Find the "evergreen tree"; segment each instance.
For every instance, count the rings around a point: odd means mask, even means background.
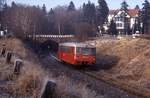
[[[111,20],[110,27],[109,25],[108,33],[112,35],[118,35],[118,32],[116,26],[116,22],[115,24],[114,20]]]
[[[136,31],[140,31],[141,27],[140,29],[140,20],[138,19],[136,19],[135,22],[134,26],[133,24],[132,33],[134,33],[135,35]]]
[[[68,7],[68,11],[75,11],[75,6],[73,2],[74,1],[71,1]]]
[[[44,13],[44,14],[48,13],[46,12],[46,8],[45,4],[43,4],[42,9],[42,10]]]
[[[126,31],[127,35],[131,35],[131,31],[132,31],[129,24],[128,26],[127,24]]]
[[[13,8],[17,7],[16,3],[13,1],[11,4],[12,9]]]
[[[121,10],[125,10],[123,11],[128,12],[128,8],[129,6],[125,0],[121,3]]]
[[[97,26],[101,26],[101,28],[105,21],[106,22],[107,21],[107,17],[109,12],[109,9],[105,0],[98,0],[98,5],[99,3],[97,10],[97,16],[96,14],[97,20],[96,19],[97,23]]]
[[[143,3],[142,13],[141,11],[141,16],[142,20],[141,18],[143,24],[143,28],[141,29],[143,29],[143,33],[150,33],[150,2],[149,4],[148,0],[144,0],[146,1]]]
[[[55,13],[53,9],[51,8],[48,14],[48,32],[54,33],[55,31],[55,19],[56,21],[55,17]]]
[[[87,16],[85,16],[87,12],[86,11],[86,5],[87,4],[83,3],[83,6],[81,10],[82,10],[82,20],[85,21],[86,21],[85,17]]]
[[[9,6],[7,4],[6,2],[3,7],[2,18],[2,24],[5,29],[7,27],[7,23],[10,22],[5,18],[8,17],[9,17]]]
[[[5,8],[5,11],[8,7],[7,3],[5,3],[3,7],[4,10]]]
[[[121,9],[123,12],[122,13],[122,17],[124,21],[124,34],[129,34],[129,30],[130,32],[129,28],[130,29],[128,20],[127,16],[128,10],[128,5],[126,1],[124,0],[121,4]]]
[[[53,9],[51,8],[48,14],[51,15],[55,14],[54,13]]]
[[[83,5],[83,13],[84,17],[83,17],[86,23],[87,22],[91,24],[95,24],[96,16],[96,9],[94,4],[89,1],[88,3]]]
[[[6,0],[0,0],[0,25],[1,27],[2,18],[3,14],[2,16],[3,13],[2,11],[5,1]]]
[[[138,4],[137,6],[136,4],[135,9],[139,10],[140,8]]]
[[[4,5],[6,0],[0,0],[0,12],[3,8],[3,4]]]

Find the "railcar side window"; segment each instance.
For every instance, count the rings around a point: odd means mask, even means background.
[[[96,49],[94,48],[84,48],[78,47],[76,51],[77,51],[77,54],[90,55],[96,55]]]
[[[82,48],[81,47],[77,47],[76,50],[77,55],[78,54],[82,54]]]

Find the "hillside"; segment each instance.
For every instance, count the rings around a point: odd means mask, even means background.
[[[106,71],[105,69],[98,72],[96,73],[101,74],[108,74],[114,78],[121,81],[125,82],[129,84],[132,84],[136,86],[141,87],[148,89],[150,89],[150,85],[149,87],[150,81],[150,59],[150,40],[144,39],[140,39],[126,39],[110,41],[108,40],[98,41],[97,44],[97,57],[99,65],[99,66],[108,67]]]
[[[6,57],[0,56],[0,96],[3,98],[9,98],[6,96],[12,96],[12,98],[17,95],[19,96],[17,97],[14,98],[23,98],[25,98],[20,96],[35,96],[33,95],[35,91],[38,91],[41,86],[41,84],[43,77],[44,73],[42,69],[38,66],[38,61],[36,64],[37,58],[36,56],[26,44],[20,40],[16,38],[9,38],[7,39],[0,39],[0,49],[1,51],[4,47],[6,50],[6,54],[8,51],[13,53],[13,55],[10,63],[6,63]],[[14,65],[15,59],[22,59],[23,63],[23,67],[21,67],[21,72],[20,72],[19,76],[18,76],[13,73],[14,69]],[[30,97],[24,97],[27,98],[32,98]],[[34,83],[31,82],[35,81],[34,82]],[[38,96],[37,93],[36,95]]]
[[[127,96],[126,93],[122,94],[123,91],[116,90],[115,86],[114,87],[115,89],[110,89],[113,88],[105,85],[95,81],[88,77],[83,75],[78,71],[66,66],[62,65],[50,58],[46,56],[42,59],[40,64],[39,60],[35,54],[33,53],[31,48],[26,44],[20,40],[15,38],[11,38],[4,40],[0,40],[1,44],[0,43],[0,48],[6,47],[7,51],[11,51],[16,54],[14,55],[11,64],[7,64],[4,57],[0,56],[0,96],[4,93],[1,90],[1,88],[6,89],[5,93],[9,92],[10,94],[22,96],[32,96],[36,97],[39,96],[45,78],[53,79],[57,84],[58,88],[56,88],[57,92],[57,96],[62,96],[62,98],[73,98],[72,95],[80,95],[76,98],[102,98],[94,96],[100,93],[90,93],[97,90],[102,91],[107,88],[109,90],[104,92],[108,94],[108,96],[112,95],[109,91],[114,91],[114,96],[123,96]],[[116,83],[123,82],[134,86],[139,87],[140,91],[144,88],[150,91],[149,83],[150,77],[150,67],[149,63],[150,51],[150,41],[145,39],[130,39],[114,40],[110,40],[105,39],[97,41],[97,58],[99,69],[95,71],[89,71],[95,73],[93,74],[100,77],[105,76],[109,76],[118,81],[120,81]],[[21,71],[20,76],[16,77],[12,74],[14,61],[15,58],[20,58],[24,61],[24,65]],[[92,83],[95,85],[90,88],[86,88],[88,83],[91,85]],[[82,82],[87,81],[88,78],[91,82]],[[136,98],[134,97],[124,97],[127,98]],[[65,97],[69,95],[71,97]],[[86,97],[79,97],[84,96]],[[121,97],[114,97],[119,98]],[[2,45],[5,44],[5,46]],[[115,98],[111,97],[109,98]],[[108,81],[110,80],[105,80]]]

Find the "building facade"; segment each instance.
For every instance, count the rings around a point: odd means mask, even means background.
[[[133,30],[135,26],[136,23],[137,25],[139,14],[139,9],[129,9],[127,12],[123,10],[110,10],[109,13],[108,17],[108,21],[104,26],[105,30],[108,30],[111,20],[114,20],[115,24],[116,22],[116,27],[120,35],[121,34],[125,35],[128,34],[132,34],[136,32],[133,32]]]

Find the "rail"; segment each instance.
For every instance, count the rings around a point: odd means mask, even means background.
[[[82,70],[82,73],[86,74],[91,77],[96,78],[94,79],[100,80],[106,83],[121,89],[127,92],[138,96],[144,98],[149,98],[150,96],[150,90],[143,88],[133,85],[123,82],[113,78],[112,77],[108,75],[102,76],[103,75],[98,75],[98,76],[90,72],[83,72]]]
[[[89,72],[82,70],[79,71],[78,69],[78,71],[88,76],[97,80],[103,81],[103,82],[111,85],[115,87],[123,90],[129,93],[137,96],[141,98],[150,98],[150,90],[146,89],[147,88],[143,88],[133,85],[129,84],[119,80],[115,79],[109,75],[108,74],[106,75],[96,75],[95,73]],[[57,57],[53,56],[54,57],[56,57],[54,59],[60,62],[59,58],[58,60]]]

